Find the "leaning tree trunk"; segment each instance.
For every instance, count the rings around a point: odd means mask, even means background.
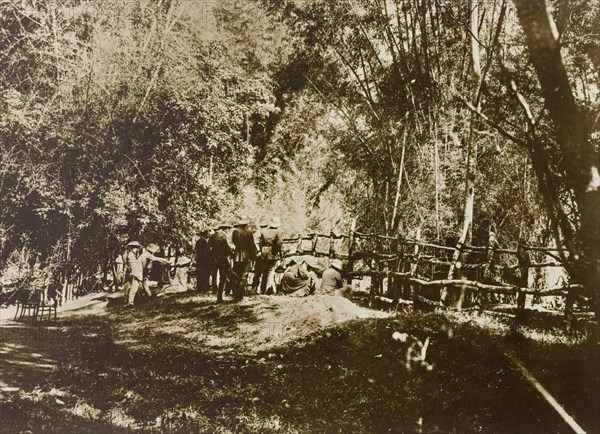
[[[586,124],[585,115],[575,100],[561,54],[557,29],[545,0],[514,0],[521,25],[525,33],[531,61],[537,73],[546,107],[555,126],[557,141],[564,156],[567,187],[574,192],[580,217],[576,251],[569,252],[575,261],[575,273],[574,280],[583,284],[596,298],[596,309],[598,305],[600,266],[600,178],[598,172],[598,157],[590,141],[589,129]]]
[[[478,148],[478,144],[475,138],[475,129],[476,115],[471,112],[470,127],[467,145],[467,161],[464,200],[463,226],[452,261],[448,275],[448,279],[454,279],[457,267],[457,264],[461,262],[462,250],[462,246],[471,241],[472,235],[473,214],[477,169],[476,165]],[[481,83],[481,72],[479,46],[478,35],[479,31],[478,20],[478,0],[469,0],[469,9],[471,12],[470,28],[471,32],[472,75],[472,85],[471,102],[479,111],[479,94]],[[457,309],[461,309],[465,296],[465,289],[461,288],[459,296],[454,305]],[[447,304],[449,296],[448,291],[445,287],[441,292],[440,296],[443,303]]]

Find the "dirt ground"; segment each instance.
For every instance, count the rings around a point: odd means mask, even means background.
[[[321,296],[298,298],[282,296],[251,296],[238,303],[215,304],[214,297],[190,292],[156,298],[135,309],[124,309],[119,294],[92,294],[63,306],[57,322],[39,326],[13,321],[11,309],[2,309],[2,345],[0,353],[1,432],[249,432],[374,432],[571,432],[567,424],[526,379],[505,353],[516,354],[573,418],[589,432],[599,432],[598,409],[598,341],[586,328],[565,335],[554,322],[531,317],[531,327],[479,315],[402,313],[389,313],[363,308],[341,297]],[[426,360],[432,369],[406,369],[406,358],[412,342],[430,342]]]
[[[153,335],[171,335],[181,337],[196,345],[201,344],[205,350],[217,353],[242,353],[250,355],[300,339],[313,333],[353,319],[385,317],[390,314],[362,308],[342,297],[326,296],[300,298],[261,296],[247,297],[240,303],[229,303],[215,307],[212,298],[205,295],[184,294],[152,301],[153,305],[144,306],[141,314],[120,308],[122,293],[91,294],[69,302],[59,308],[61,321],[57,324],[47,322],[36,325],[14,321],[15,307],[3,308],[0,313],[3,346],[0,355],[4,368],[0,373],[0,396],[8,391],[19,391],[21,382],[30,383],[36,380],[35,373],[51,372],[64,352],[65,339],[61,339],[67,331],[62,325],[67,318],[75,322],[77,317],[102,316],[119,326],[119,331],[127,338],[122,342],[137,346],[151,345],[151,339],[146,338],[138,339],[131,337],[141,330],[149,331],[149,320]],[[119,320],[127,317],[126,323]]]
[[[251,355],[300,340],[312,334],[332,327],[350,320],[370,318],[383,318],[391,315],[382,312],[363,308],[342,297],[326,296],[315,296],[299,298],[280,296],[259,296],[247,297],[240,303],[219,306],[218,317],[214,318],[214,308],[209,297],[208,306],[206,297],[198,296],[186,296],[176,301],[183,306],[187,306],[185,310],[166,313],[155,317],[161,325],[156,328],[157,333],[179,335],[192,342],[202,343],[206,349],[220,353],[240,353]],[[134,329],[142,324],[134,322],[127,326]],[[190,314],[194,318],[190,324]]]

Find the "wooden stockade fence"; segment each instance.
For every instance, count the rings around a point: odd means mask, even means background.
[[[445,291],[452,294],[459,290],[490,297],[516,295],[518,307],[523,308],[526,294],[536,297],[565,296],[569,295],[581,301],[589,301],[581,293],[582,285],[565,282],[557,287],[535,287],[529,283],[529,270],[539,270],[549,267],[563,267],[556,248],[522,245],[517,249],[500,248],[496,242],[487,246],[461,245],[454,247],[434,244],[419,238],[397,237],[363,233],[351,230],[349,234],[315,233],[304,236],[284,239],[284,257],[301,256],[347,260],[347,276],[351,279],[371,278],[370,294],[391,303],[412,304],[418,302],[437,307],[443,307],[439,295]],[[460,272],[460,278],[448,279],[451,266]],[[461,261],[453,261],[452,257],[460,257]],[[529,260],[530,256],[536,257],[537,261]],[[453,256],[458,249],[460,254]]]
[[[294,256],[309,256],[315,258],[339,259],[347,262],[346,275],[350,280],[358,280],[361,288],[369,287],[368,294],[386,302],[398,305],[427,305],[433,307],[444,307],[440,296],[445,292],[454,295],[460,290],[489,297],[516,296],[518,308],[524,308],[526,294],[536,297],[559,296],[589,302],[583,295],[583,285],[564,283],[555,287],[540,287],[529,283],[530,270],[539,270],[550,267],[562,267],[557,248],[522,245],[517,249],[500,248],[496,242],[483,247],[466,244],[456,246],[440,245],[423,240],[418,233],[414,238],[400,236],[396,237],[355,231],[353,224],[348,234],[330,233],[315,233],[283,240],[283,256],[288,258]],[[66,301],[80,294],[83,288],[85,293],[101,282],[95,281],[91,288],[84,288],[85,275],[77,271],[61,281],[61,300]],[[116,263],[104,270],[103,282],[107,282],[107,273],[112,272],[114,290],[118,289],[120,281],[117,277]],[[459,278],[449,278],[451,269],[458,270]],[[535,261],[528,257],[533,256]],[[460,260],[454,261],[457,256]]]

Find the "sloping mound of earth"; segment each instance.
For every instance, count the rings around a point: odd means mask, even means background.
[[[4,366],[21,366],[28,381],[0,403],[3,432],[133,432],[287,433],[474,432],[569,432],[569,427],[507,357],[507,352],[516,355],[559,402],[588,432],[599,432],[596,398],[599,390],[597,339],[584,333],[568,335],[553,328],[538,331],[539,336],[483,316],[411,313],[393,315],[361,308],[343,298],[322,296],[302,298],[255,296],[238,303],[215,304],[214,297],[185,293],[152,300],[136,309],[124,309],[121,300],[97,296],[91,305],[82,301],[76,310],[63,313],[53,340],[7,342],[11,337],[5,334]],[[417,369],[406,367],[412,342],[429,342],[426,359],[433,369]],[[25,365],[17,356],[26,352],[39,354],[45,365],[54,365],[53,370],[36,371],[30,358]]]
[[[285,345],[349,320],[386,317],[390,314],[361,307],[344,298],[324,295],[306,297],[266,296],[247,297],[240,303],[215,304],[214,297],[199,295],[180,294],[176,297],[162,298],[160,302],[147,305],[141,309],[126,313],[127,317],[132,316],[131,320],[121,325],[123,333],[130,336],[130,345],[142,344],[148,340],[147,333],[166,336],[171,335],[186,339],[191,345],[202,345],[206,350],[221,353],[244,353],[249,355]],[[119,310],[115,315],[122,317],[123,313]],[[136,336],[141,329],[144,336]]]

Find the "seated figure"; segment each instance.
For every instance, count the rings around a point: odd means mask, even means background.
[[[184,292],[188,290],[188,269],[191,262],[190,258],[183,256],[179,257],[175,265],[174,276],[171,280],[169,284],[164,287],[163,292],[168,293]]]
[[[332,259],[329,268],[323,271],[320,289],[320,294],[341,296],[347,298],[351,298],[352,294],[351,286],[347,284],[341,273],[343,268],[341,260]]]
[[[282,276],[281,283],[281,293],[294,296],[303,296],[311,294],[314,292],[315,284],[315,279],[308,271],[306,262],[302,261],[298,263],[294,260],[292,260]]]

